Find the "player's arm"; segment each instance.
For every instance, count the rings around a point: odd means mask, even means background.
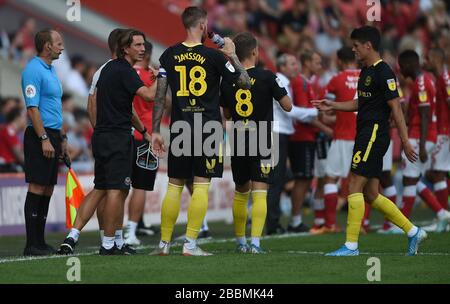
[[[293,108],[293,105],[291,100],[289,96],[287,95],[285,95],[279,100],[278,101],[282,109],[287,112],[291,112]]]
[[[423,106],[419,105],[419,113],[421,118],[420,131],[419,152],[419,157],[421,161],[421,162],[425,163],[427,161],[428,157],[426,150],[426,143],[427,133],[429,118],[430,106]]]
[[[168,82],[165,73],[160,71],[160,76],[158,80],[154,102],[153,112],[152,117],[152,131],[153,129],[152,138],[152,149],[157,156],[161,156],[165,150],[164,143],[163,139],[160,133],[160,126],[162,117],[164,112],[165,104],[165,100],[168,88]]]
[[[96,102],[96,94],[97,92],[95,88],[94,94],[91,95],[91,94],[88,95],[88,99],[87,108],[89,119],[93,128],[95,128],[96,124],[96,115],[97,111]]]
[[[328,111],[332,110],[336,111],[353,112],[357,111],[358,109],[358,101],[357,99],[349,101],[343,102],[335,102],[330,100],[324,99],[320,100],[312,100],[311,102],[315,107],[321,111]]]
[[[413,148],[409,142],[408,137],[406,125],[401,105],[400,106],[399,98],[394,98],[387,102],[391,109],[392,117],[394,119],[402,144],[405,154],[410,161],[414,163],[417,159],[417,156]]]
[[[235,52],[235,45],[233,41],[228,37],[224,38],[225,43],[223,48],[219,49],[230,59],[230,61],[233,66],[240,74],[239,78],[237,79],[236,84],[239,88],[244,89],[250,89],[251,85],[250,78],[247,72],[240,62]]]

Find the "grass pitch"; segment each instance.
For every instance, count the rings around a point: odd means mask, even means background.
[[[367,272],[372,265],[366,265],[370,257],[380,258],[381,274],[381,283],[450,283],[450,233],[441,234],[429,233],[429,239],[420,247],[420,254],[415,257],[405,257],[407,238],[403,235],[382,235],[371,233],[360,237],[360,256],[340,258],[323,256],[324,253],[337,249],[344,241],[344,233],[317,236],[305,235],[284,235],[262,239],[262,246],[271,252],[265,255],[244,255],[234,253],[233,226],[218,222],[209,224],[214,238],[206,241],[201,247],[216,254],[210,257],[182,257],[180,245],[172,247],[172,255],[167,257],[147,256],[158,242],[158,236],[140,237],[144,244],[135,256],[118,256],[98,257],[99,239],[97,232],[82,233],[76,252],[81,264],[81,283],[198,283],[205,284],[244,283],[267,284],[280,283],[368,283]],[[70,267],[66,265],[68,258],[59,256],[31,258],[20,257],[24,243],[24,237],[0,237],[0,283],[69,283],[66,274]],[[47,236],[49,243],[56,246],[64,239],[65,234],[54,233]],[[421,209],[416,211],[415,221],[432,218],[432,212]],[[176,226],[175,235],[182,235],[185,225]],[[339,215],[339,221],[342,226],[345,222],[346,214],[342,211]],[[382,218],[378,216],[372,218],[372,224],[381,224]],[[311,216],[306,216],[306,223],[311,223]]]

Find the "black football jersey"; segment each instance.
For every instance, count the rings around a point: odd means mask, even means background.
[[[182,42],[167,49],[160,57],[161,69],[166,75],[172,94],[172,110],[171,123],[181,120],[189,122],[193,127],[194,114],[198,113],[202,114],[202,123],[213,120],[221,121],[219,97],[220,82],[222,78],[231,83],[236,81],[240,75],[226,58],[223,53],[218,50],[200,44],[189,46]]]
[[[247,70],[251,81],[251,88],[248,90],[240,89],[234,84],[224,80],[221,85],[221,106],[228,108],[230,110],[233,122],[242,122],[242,131],[247,132],[247,139],[249,132],[260,131],[262,126],[266,126],[265,132],[268,136],[268,144],[271,144],[271,124],[273,120],[273,99],[279,100],[288,94],[279,78],[271,71],[253,67]],[[237,128],[235,128],[235,133],[241,131]],[[266,124],[259,124],[264,121]],[[247,140],[246,148],[249,144]]]
[[[361,71],[359,78],[357,91],[358,97],[357,129],[359,130],[366,125],[373,123],[379,123],[381,127],[385,127],[389,128],[389,121],[391,110],[387,102],[395,98],[399,97],[397,86],[397,80],[394,73],[388,64],[381,60],[368,67],[364,67]]]

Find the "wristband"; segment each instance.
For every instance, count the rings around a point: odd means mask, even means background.
[[[144,137],[145,133],[147,133],[147,129],[148,128],[144,127],[144,130],[138,132],[141,133]]]

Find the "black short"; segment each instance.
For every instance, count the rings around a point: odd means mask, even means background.
[[[42,150],[42,143],[35,132],[33,127],[29,126],[26,130],[24,136],[24,147],[25,169],[25,179],[27,183],[30,183],[47,186],[55,185],[57,182],[57,178],[59,162],[59,158],[61,154],[61,135],[59,130],[45,128],[45,130],[55,151],[56,157],[50,159],[45,157],[44,156]]]
[[[231,164],[233,179],[236,185],[243,185],[249,181],[261,182],[271,184],[273,177],[273,167],[271,164],[271,160],[263,160],[258,157],[247,157],[243,156],[239,157],[231,157]]]
[[[92,149],[95,162],[95,180],[94,178],[95,189],[103,190],[112,189],[130,189],[131,180],[133,153],[133,145],[131,131],[101,131],[95,130],[92,139]]]
[[[142,145],[146,143],[146,141],[138,141],[134,139],[133,159],[132,174],[131,181],[132,179],[132,187],[136,189],[140,189],[149,191],[153,191],[156,177],[157,170],[147,170],[140,167],[136,165],[137,155],[137,148]]]
[[[382,172],[383,162],[383,158],[388,148],[390,143],[389,128],[375,123],[373,123],[366,126],[357,132],[353,152],[351,170],[355,174],[369,178],[379,178]]]
[[[192,134],[191,143],[191,147],[190,151],[185,151],[187,154],[183,153],[177,149],[183,149],[183,143],[180,143],[180,147],[172,144],[175,137],[180,136],[177,134],[171,134],[171,140],[168,155],[168,178],[186,179],[190,179],[194,176],[207,178],[222,177],[223,171],[223,154],[219,153],[219,146],[212,156],[205,156],[203,149],[203,145],[200,147],[199,156],[194,156],[196,151],[195,150],[194,145],[198,145],[194,140]],[[223,142],[221,142],[217,145],[224,147]],[[208,135],[203,135],[204,140]]]
[[[289,141],[288,153],[292,171],[296,179],[312,179],[314,176],[314,161],[316,146],[316,142],[308,141]]]

